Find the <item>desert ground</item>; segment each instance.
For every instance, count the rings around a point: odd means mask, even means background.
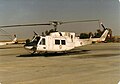
[[[120,43],[96,43],[98,44],[94,44],[81,47],[75,49],[67,53],[63,54],[50,54],[36,55],[32,55],[27,51],[23,48],[23,45],[18,45],[16,44],[14,45],[0,46],[0,83],[3,84],[118,84],[118,83],[120,80]]]

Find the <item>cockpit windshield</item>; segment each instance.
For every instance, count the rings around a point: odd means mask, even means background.
[[[36,44],[39,42],[40,38],[41,37],[36,37],[35,40],[34,38],[32,42]]]
[[[32,41],[28,43],[24,44],[27,46],[37,46],[38,43],[40,39],[40,36],[36,36],[38,37],[34,37]]]

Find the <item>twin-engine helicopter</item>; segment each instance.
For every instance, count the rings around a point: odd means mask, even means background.
[[[18,41],[17,41],[17,36],[16,35],[14,35],[14,39],[12,41],[2,41],[0,42],[0,46],[3,46],[3,45],[11,45],[11,44],[16,44]],[[6,36],[6,35],[1,35],[1,36]],[[8,36],[8,35],[7,36]]]
[[[40,35],[34,32],[35,34],[32,40],[30,41],[26,41],[25,46],[24,44],[24,48],[30,51],[32,51],[32,54],[39,53],[57,52],[66,52],[77,47],[86,45],[91,44],[93,43],[91,42],[104,41],[105,41],[106,38],[108,33],[108,29],[104,27],[104,26],[101,22],[101,25],[104,29],[104,31],[101,37],[99,38],[91,38],[91,37],[88,39],[80,39],[80,38],[76,36],[74,32],[61,32],[57,31],[57,26],[63,24],[71,23],[82,22],[89,22],[98,21],[99,23],[99,20],[85,20],[81,21],[71,21],[67,22],[55,21],[50,21],[49,23],[43,24],[30,24],[14,25],[4,26],[0,26],[0,28],[13,27],[33,26],[48,25],[53,25],[54,29],[54,32],[49,33],[49,35]]]
[[[2,36],[8,37],[13,40],[9,41],[0,41],[0,46],[8,45],[15,44],[18,42],[17,39],[17,38],[16,34],[12,35],[8,34],[4,34],[0,35],[0,36],[4,37]],[[9,33],[5,31],[6,30],[1,29],[0,30],[6,32],[4,33]],[[13,36],[15,38],[10,38]]]

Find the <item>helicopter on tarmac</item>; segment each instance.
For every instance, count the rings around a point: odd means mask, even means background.
[[[101,22],[101,24],[104,29],[104,31],[101,37],[99,38],[91,38],[91,37],[88,39],[80,39],[78,36],[77,38],[74,32],[61,32],[57,31],[57,26],[63,24],[71,23],[82,22],[87,22],[100,21],[98,20],[84,20],[82,21],[71,21],[67,22],[55,21],[50,21],[49,23],[41,24],[28,24],[16,25],[0,26],[0,28],[12,27],[16,27],[31,26],[47,25],[53,25],[54,29],[54,31],[49,33],[48,35],[40,35],[35,32],[33,33],[35,34],[32,40],[30,41],[26,41],[25,46],[24,44],[24,48],[30,51],[32,51],[33,55],[35,53],[41,53],[56,52],[65,52],[75,48],[76,47],[82,46],[90,44],[92,44],[93,41],[105,41],[105,37],[106,38],[108,33],[108,29],[104,27],[104,26]]]
[[[2,41],[0,42],[0,46],[6,45],[15,44],[19,41],[17,41],[17,37],[18,36],[14,35],[14,39],[11,41]],[[3,36],[7,36],[5,35],[0,35]]]
[[[12,35],[8,34],[4,34],[0,35],[1,36],[6,36],[10,38],[12,40],[10,41],[0,41],[0,46],[6,45],[15,44],[18,42],[17,39],[17,35],[16,34]],[[6,32],[4,33],[9,33],[5,31],[6,30],[1,29],[0,30]],[[12,38],[13,35],[14,38]]]

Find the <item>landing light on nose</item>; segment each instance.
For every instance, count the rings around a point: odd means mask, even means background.
[[[33,47],[34,46],[24,46],[25,49],[31,50]]]

